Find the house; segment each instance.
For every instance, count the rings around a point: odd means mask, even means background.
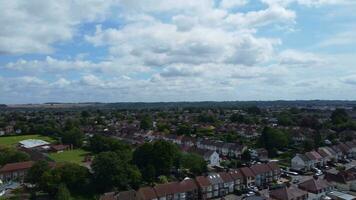
[[[267,164],[258,164],[250,167],[255,176],[255,185],[258,187],[262,187],[267,185],[267,184],[272,182],[273,171],[269,168]]]
[[[243,167],[239,169],[241,173],[243,176],[243,182],[246,188],[247,187],[251,187],[255,185],[255,177],[256,179],[255,175],[251,169],[247,167]]]
[[[208,150],[196,148],[190,148],[189,147],[188,152],[193,153],[195,153],[203,157],[206,162],[211,166],[220,166],[220,157],[218,153],[216,151],[212,150]]]
[[[156,193],[153,188],[149,187],[141,187],[137,192],[138,199],[141,200],[158,200],[158,198],[156,194]]]
[[[281,200],[307,200],[308,198],[308,192],[302,190],[297,188],[297,187],[292,186],[290,187],[285,187],[273,190],[270,191],[270,196],[272,199]]]
[[[187,179],[180,182],[172,182],[164,184],[160,184],[153,187],[154,190],[158,198],[158,200],[175,199],[175,200],[196,199],[198,196],[198,187],[194,180],[192,179]]]
[[[207,177],[203,176],[199,176],[195,179],[199,188],[199,199],[205,200],[207,199],[211,199],[213,196],[213,190],[211,182],[209,181]]]
[[[257,149],[252,149],[250,152],[252,160],[253,159],[260,160],[260,161],[264,161],[268,160],[268,151],[264,148],[259,148]]]
[[[229,193],[233,193],[234,191],[234,185],[235,181],[234,180],[230,174],[226,172],[220,172],[219,174],[221,178],[223,181],[223,188],[224,192],[220,192],[223,193],[227,194]]]
[[[34,162],[32,161],[27,161],[25,162],[20,162],[7,164],[3,166],[0,170],[0,179],[4,181],[5,182],[12,181],[16,180],[17,181],[23,182],[24,179],[28,170],[33,166]]]
[[[50,149],[52,152],[56,152],[58,153],[62,152],[66,150],[69,150],[70,148],[70,146],[68,145],[59,144],[57,145],[52,145],[51,144]]]
[[[327,165],[327,163],[333,160],[333,158],[332,154],[328,152],[326,148],[318,148],[317,152],[319,153],[322,158],[322,161],[323,165]]]
[[[320,199],[321,197],[326,195],[326,194],[334,189],[335,188],[324,179],[316,179],[312,178],[312,179],[307,180],[299,184],[298,185],[299,188],[305,191],[309,192],[309,199],[316,200]]]
[[[281,170],[277,163],[278,162],[269,162],[267,163],[268,167],[272,170],[272,181],[276,181],[280,178],[281,172]]]
[[[207,176],[208,181],[209,181],[212,186],[212,197],[214,198],[222,196],[224,196],[229,193],[225,190],[224,186],[224,182],[222,178],[221,178],[219,174],[215,174],[215,173]]]
[[[335,153],[336,160],[342,160],[344,157],[344,155],[342,151],[337,145],[334,145],[330,147]]]
[[[234,181],[234,189],[235,191],[239,191],[243,189],[244,189],[243,178],[244,178],[241,172],[237,169],[232,169],[234,170],[230,170],[229,173],[232,178]]]
[[[328,170],[325,174],[325,179],[329,182],[335,187],[340,190],[344,190],[351,191],[349,190],[356,191],[356,169],[354,168],[350,168],[350,169],[342,171],[339,171],[335,169]]]
[[[350,149],[350,158],[351,158],[355,159],[356,157],[356,145],[355,141],[348,141],[344,143],[346,144],[344,145],[347,145]]]
[[[313,163],[312,162],[308,157],[303,154],[295,154],[297,155],[293,157],[291,161],[291,168],[297,170],[309,170],[313,167]]]
[[[100,196],[99,200],[138,200],[137,192],[133,190],[129,190],[131,191],[123,191],[118,193],[116,192],[112,192],[106,193]]]
[[[309,151],[311,152],[306,152],[305,155],[311,162],[311,167],[318,167],[323,166],[323,162],[322,162],[323,160],[321,155],[315,151]]]

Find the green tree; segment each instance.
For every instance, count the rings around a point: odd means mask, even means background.
[[[332,113],[330,119],[331,117],[331,120],[334,125],[338,125],[344,123],[346,123],[350,118],[345,109],[335,109]]]
[[[73,128],[73,129],[68,130],[63,133],[62,136],[62,142],[65,144],[71,144],[75,146],[76,147],[81,147],[83,143],[84,137],[84,135],[81,130],[77,128]]]
[[[65,184],[61,183],[58,188],[58,191],[55,198],[57,200],[69,200],[73,199],[71,197],[71,195],[68,189]]]
[[[264,130],[263,130],[258,142],[260,146],[266,148],[268,151],[270,156],[275,156],[275,149],[281,149],[287,147],[287,146],[289,143],[289,138],[287,134],[277,129],[272,128],[268,127],[265,127]]]
[[[49,172],[51,169],[48,163],[49,162],[43,161],[39,161],[35,163],[28,171],[25,178],[25,181],[32,184],[39,184],[43,175],[45,172]]]
[[[247,150],[245,150],[241,155],[241,159],[246,162],[249,162],[251,159],[251,155],[249,151]]]
[[[92,164],[92,168],[94,172],[93,176],[95,185],[99,191],[111,191],[114,187],[120,189],[126,189],[130,186],[137,187],[138,183],[139,183],[141,178],[141,174],[135,166],[131,165],[127,157],[115,152],[102,152],[96,156]]]
[[[141,119],[140,126],[140,128],[144,130],[148,130],[152,128],[153,124],[153,121],[151,117],[147,115],[145,116]]]
[[[4,165],[8,163],[13,163],[17,162],[28,161],[30,158],[30,156],[26,153],[19,151],[14,148],[10,147],[6,147],[0,146],[0,166]]]
[[[207,171],[207,164],[205,160],[200,156],[196,154],[192,154],[188,153],[189,154],[183,154],[182,159],[182,167],[183,167],[190,170],[189,171],[196,175],[199,175]]]

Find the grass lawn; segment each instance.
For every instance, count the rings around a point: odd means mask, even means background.
[[[51,138],[46,136],[36,135],[18,135],[16,136],[1,136],[0,139],[0,145],[9,146],[15,145],[20,141],[28,139],[37,139],[46,141],[52,143],[50,142],[54,142],[55,140]]]
[[[81,164],[87,154],[89,154],[90,153],[82,149],[76,149],[74,150],[70,150],[58,153],[52,153],[48,154],[49,158],[57,162],[70,162],[74,163]]]

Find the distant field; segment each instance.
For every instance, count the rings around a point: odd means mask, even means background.
[[[74,149],[76,150],[71,150],[58,153],[51,153],[47,156],[53,160],[57,162],[70,162],[74,163],[81,164],[85,157],[89,152],[86,151],[82,149]]]
[[[10,146],[15,145],[20,141],[28,139],[38,139],[43,140],[49,142],[54,142],[55,140],[51,138],[46,136],[36,135],[20,135],[16,136],[1,136],[0,139],[0,145]]]

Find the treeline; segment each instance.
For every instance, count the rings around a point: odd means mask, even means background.
[[[121,190],[136,189],[144,185],[151,185],[158,182],[163,183],[181,177],[199,175],[207,171],[206,163],[202,157],[195,154],[182,153],[175,144],[164,141],[157,141],[153,143],[147,143],[134,150],[129,146],[120,141],[97,135],[91,138],[87,148],[96,155],[91,166],[91,171],[84,167],[75,164],[65,163],[56,163],[56,167],[44,161],[37,162],[30,170],[25,180],[34,185],[32,193],[34,197],[38,191],[47,192],[53,198],[60,195],[88,196],[110,191],[115,190]]]

